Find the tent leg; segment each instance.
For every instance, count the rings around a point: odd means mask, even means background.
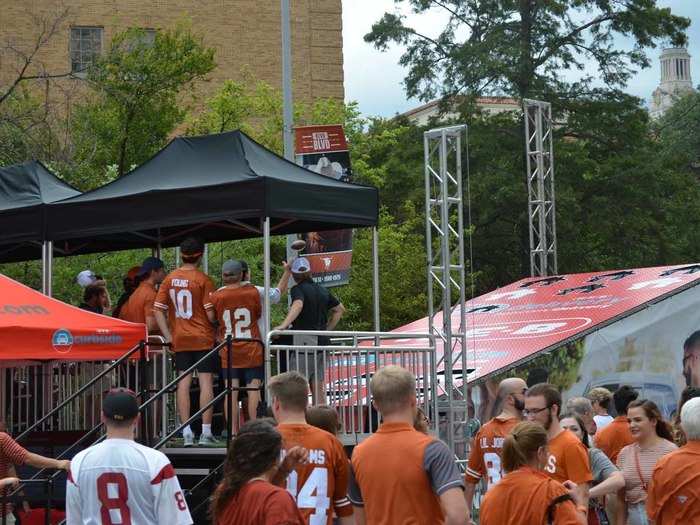
[[[379,277],[379,240],[378,229],[375,225],[372,230],[372,248],[373,270],[373,301],[374,323],[374,332],[380,332],[380,300]]]
[[[265,358],[265,389],[271,376],[271,357],[267,341],[267,335],[270,330],[270,299],[269,295],[270,287],[270,221],[269,217],[265,217],[263,225],[263,234],[264,252],[263,256],[264,266],[264,288],[263,305],[264,333],[261,335],[265,342],[264,354]],[[269,403],[269,396],[266,396],[266,399]]]
[[[209,273],[209,253],[208,246],[206,243],[204,246],[204,250],[202,260],[202,268],[204,273],[207,274]]]
[[[52,274],[53,252],[53,241],[45,241],[42,245],[42,293],[50,297],[52,296]]]
[[[158,243],[156,247],[152,248],[152,256],[157,258],[159,259],[163,258],[161,257],[162,253],[162,247],[160,243]]]

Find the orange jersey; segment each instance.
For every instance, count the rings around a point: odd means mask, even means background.
[[[262,306],[260,296],[256,287],[250,284],[238,287],[223,287],[212,293],[211,299],[219,326],[219,337],[222,341],[229,333],[233,338],[233,363],[230,368],[251,368],[261,366],[263,362],[263,352],[261,344],[257,342],[236,341],[236,339],[260,339],[258,323],[262,313]],[[220,351],[222,359],[222,367],[229,368],[227,352],[225,348]]]
[[[142,281],[129,298],[123,305],[119,313],[119,318],[126,321],[145,324],[147,317],[152,317],[154,302],[157,294],[154,285],[147,281]]]
[[[464,480],[468,483],[477,484],[486,474],[487,478],[487,489],[499,482],[503,475],[501,462],[503,442],[519,422],[517,418],[509,418],[505,419],[493,418],[480,429],[474,439]]]
[[[686,445],[676,451],[670,453],[659,459],[654,469],[649,487],[646,507],[649,518],[657,525],[671,525],[694,524],[700,523],[700,441],[689,441]]]
[[[214,344],[214,330],[207,317],[206,310],[213,308],[209,298],[214,289],[211,279],[204,273],[196,269],[187,269],[179,268],[170,273],[165,279],[158,290],[153,308],[165,311],[173,310],[174,316],[171,326],[173,351],[190,351],[211,349]]]
[[[508,474],[496,485],[489,490],[482,501],[479,514],[479,524],[484,525],[506,525],[539,524],[547,523],[547,509],[554,499],[567,493],[563,485],[549,478],[544,472],[535,470],[530,467],[524,466]],[[554,506],[553,519],[553,525],[578,525],[580,521],[575,505],[572,501],[564,501]]]
[[[593,479],[590,464],[588,452],[585,446],[577,436],[568,430],[565,430],[548,442],[549,457],[544,470],[551,478],[561,483],[570,480],[577,484],[590,483]]]
[[[287,489],[296,500],[298,506],[307,524],[318,525],[322,524],[333,525],[333,510],[339,518],[352,515],[352,506],[347,497],[348,479],[348,459],[340,442],[336,437],[325,431],[307,424],[278,424],[278,429],[282,436],[285,450],[297,445],[306,448],[309,452],[309,459],[307,463],[297,467],[287,478]]]
[[[630,432],[628,420],[626,416],[618,416],[613,421],[597,432],[594,439],[596,447],[603,451],[606,454],[613,464],[616,464],[619,453],[624,447],[635,442]]]

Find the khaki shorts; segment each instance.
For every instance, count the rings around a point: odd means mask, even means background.
[[[310,381],[323,381],[325,376],[325,366],[324,352],[320,350],[306,350],[290,349],[287,365],[288,370],[297,371],[303,375]],[[315,346],[319,345],[318,336],[302,335],[293,335],[293,346]]]

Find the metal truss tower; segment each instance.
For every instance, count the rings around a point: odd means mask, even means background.
[[[524,110],[528,191],[528,207],[531,277],[558,275],[554,177],[553,160],[553,125],[551,115],[551,104],[546,102],[524,99]]]
[[[442,437],[459,458],[463,458],[467,451],[467,370],[465,296],[465,274],[462,163],[462,140],[466,135],[466,124],[430,130],[424,133],[425,177],[425,192],[428,304],[429,332],[435,334],[437,344],[442,343],[444,351],[442,356],[438,355],[438,371],[442,363],[444,372],[443,389],[438,400],[438,410],[441,417],[440,432]],[[442,319],[435,319],[436,306],[443,312]]]

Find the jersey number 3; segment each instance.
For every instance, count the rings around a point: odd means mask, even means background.
[[[287,478],[287,489],[297,501],[297,506],[301,509],[313,509],[314,513],[310,515],[308,525],[325,525],[328,519],[327,515],[330,504],[330,500],[327,493],[328,477],[328,472],[326,468],[320,467],[315,467],[301,489],[298,491],[298,476],[296,471],[292,471]]]

